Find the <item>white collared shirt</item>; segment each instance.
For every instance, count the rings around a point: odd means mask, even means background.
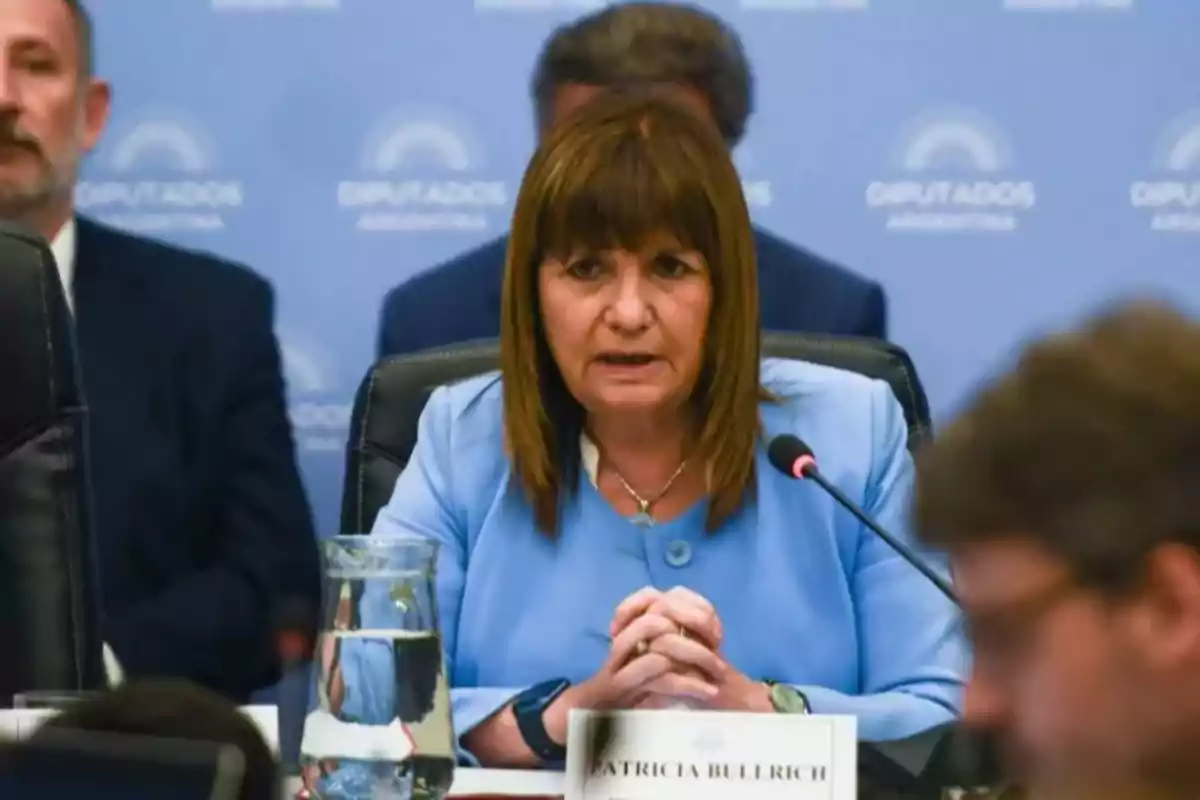
[[[73,278],[75,270],[76,254],[76,222],[72,215],[61,228],[50,244],[50,249],[55,260],[64,294],[69,309],[74,312],[73,295]]]
[[[586,433],[581,433],[580,438],[581,462],[584,472],[594,487],[598,487],[598,477],[599,455],[598,447],[593,443]]]

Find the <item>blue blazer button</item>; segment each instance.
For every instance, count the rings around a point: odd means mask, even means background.
[[[677,540],[669,543],[666,548],[665,559],[666,563],[674,567],[680,567],[684,566],[690,562],[692,555],[692,550],[691,546],[688,542],[681,540]]]

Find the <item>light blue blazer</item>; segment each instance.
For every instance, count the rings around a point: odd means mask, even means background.
[[[887,384],[849,372],[797,361],[764,360],[762,382],[781,402],[763,404],[756,496],[712,536],[705,533],[706,502],[651,529],[638,528],[608,505],[582,471],[579,486],[563,511],[560,537],[552,542],[540,533],[503,449],[500,376],[494,373],[436,390],[421,416],[416,449],[372,533],[428,537],[440,543],[436,598],[451,691],[454,726],[459,739],[525,688],[547,679],[585,680],[603,663],[608,650],[608,626],[616,604],[642,586],[686,586],[712,601],[724,625],[724,657],[748,676],[794,684],[807,696],[815,713],[856,714],[862,740],[902,738],[953,719],[958,713],[967,658],[956,610],[938,590],[814,484],[786,479],[766,459],[766,442],[779,433],[793,432],[811,445],[826,476],[899,538],[912,544],[907,521],[913,473],[903,412]],[[369,687],[390,685],[390,653],[343,653],[347,699],[342,713],[378,724],[383,709]],[[363,597],[364,626],[373,606]],[[926,554],[944,572],[944,558]]]

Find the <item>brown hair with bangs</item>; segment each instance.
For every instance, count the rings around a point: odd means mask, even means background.
[[[704,345],[704,362],[691,399],[699,430],[690,459],[705,466],[710,503],[706,529],[713,532],[738,508],[753,485],[758,418],[760,333],[755,249],[748,209],[724,139],[713,123],[662,91],[613,91],[585,105],[541,144],[526,170],[517,200],[509,239],[501,304],[501,350],[505,435],[516,474],[532,504],[539,528],[549,537],[557,534],[561,493],[577,486],[584,410],[568,390],[549,348],[542,320],[537,275],[543,261],[579,248],[639,250],[647,243],[665,235],[702,254],[708,267],[712,301]]]

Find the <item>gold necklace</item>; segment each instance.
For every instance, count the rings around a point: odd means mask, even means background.
[[[684,460],[657,494],[648,499],[641,496],[624,478],[617,470],[613,468],[613,473],[631,497],[638,505],[639,511],[629,519],[637,527],[647,528],[655,525],[655,520],[650,512],[652,506],[660,500],[669,490],[678,477],[682,474],[687,462]]]

